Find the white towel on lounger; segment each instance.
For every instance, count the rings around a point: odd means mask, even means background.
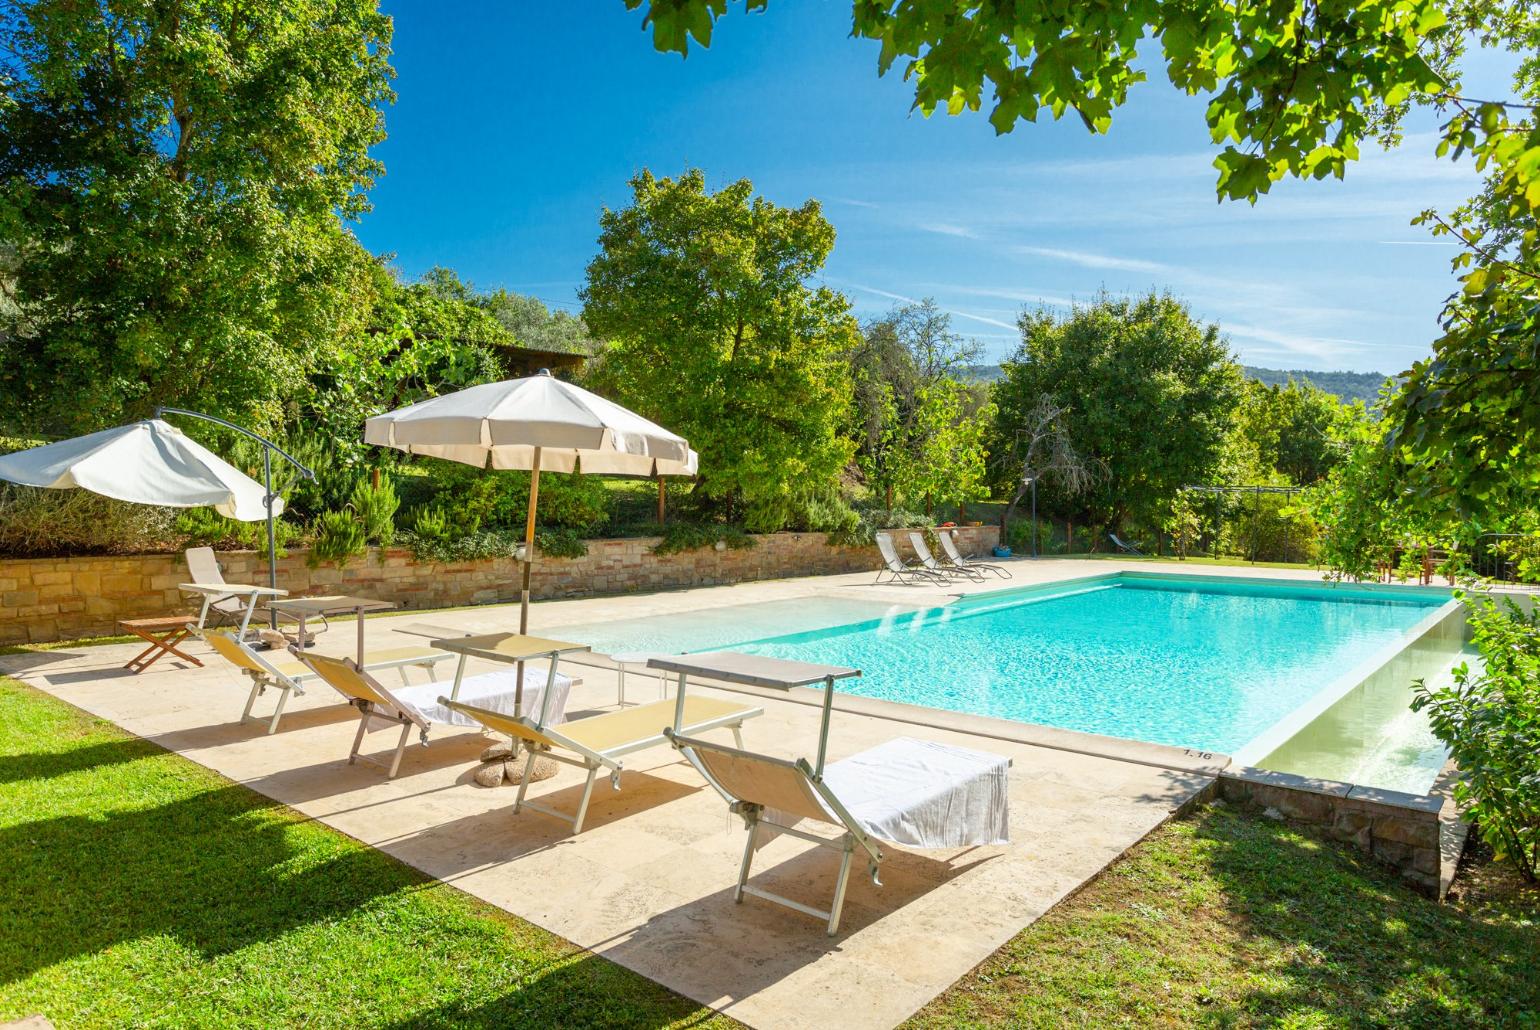
[[[509,668],[467,677],[463,680],[457,700],[502,714],[515,715],[516,669]],[[440,705],[437,698],[451,696],[453,679],[440,682],[393,688],[392,693],[404,704],[409,705],[430,722],[471,727],[482,725],[469,717]],[[525,668],[522,716],[538,717],[547,678],[546,670]],[[564,722],[572,678],[558,673],[548,716],[549,724]]]

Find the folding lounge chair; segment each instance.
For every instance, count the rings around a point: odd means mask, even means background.
[[[287,656],[272,662],[267,656],[224,632],[193,629],[195,633],[224,658],[252,680],[252,687],[241,717],[242,724],[248,721],[257,698],[269,688],[279,692],[277,704],[269,722],[267,734],[275,733],[290,695],[304,695],[304,682],[317,678],[317,674],[301,662]],[[401,647],[367,653],[365,667],[374,670],[393,668],[399,670],[403,683],[407,683],[406,670],[411,667],[423,668],[431,675],[438,664],[455,656],[445,652],[423,647]]]
[[[1010,574],[1002,567],[996,564],[981,562],[966,557],[962,555],[956,543],[954,534],[949,532],[943,532],[938,535],[947,558],[953,567],[986,571],[994,573],[1003,578],[1010,578]]]
[[[426,748],[433,723],[476,725],[473,720],[456,718],[443,698],[434,699],[447,684],[435,683],[392,691],[351,660],[306,653],[300,659],[360,712],[360,721],[349,756],[349,765],[361,759],[386,768],[389,779],[396,776],[413,727],[417,728],[421,744]],[[516,694],[516,672],[510,669],[467,678],[460,685],[461,692],[481,702],[512,710],[512,701]],[[366,732],[380,727],[400,726],[401,734],[389,764],[359,754]],[[531,669],[525,671],[523,706],[545,705],[547,673]],[[572,679],[555,675],[549,708],[557,721],[563,718]],[[489,707],[486,711],[503,714]]]
[[[237,594],[205,599],[203,609],[200,613],[200,626],[239,625],[245,612],[246,604]],[[185,559],[192,582],[202,584],[221,584],[225,582],[220,566],[211,547],[196,547],[185,550]]]
[[[228,595],[205,598],[199,615],[200,627],[239,626],[245,621],[247,602],[242,594],[233,593]],[[214,551],[210,546],[187,548],[184,555],[191,580],[200,584],[223,585],[225,580]],[[321,633],[330,627],[324,614],[319,616],[322,622]]]
[[[898,555],[891,536],[887,533],[879,532],[874,536],[885,566],[878,570],[876,582],[881,584],[884,574],[891,576],[892,581],[908,584],[916,583],[934,585],[945,583],[945,576],[906,564]]]
[[[474,718],[487,729],[525,742],[529,753],[513,811],[526,807],[570,823],[574,835],[580,834],[599,770],[608,769],[611,787],[619,791],[624,756],[667,743],[674,726],[693,735],[728,726],[741,747],[741,723],[764,713],[762,708],[704,696],[687,696],[681,706],[673,698],[580,719],[553,728],[546,719],[516,718],[446,698],[438,698],[441,705]],[[535,759],[539,754],[586,770],[587,778],[574,816],[526,799]]]
[[[961,576],[976,582],[982,582],[986,578],[979,569],[962,566],[944,566],[939,563],[930,550],[922,533],[910,532],[909,539],[922,568],[944,578],[950,576]]]
[[[1109,533],[1109,538],[1121,552],[1138,556],[1144,556],[1144,552],[1134,545],[1123,540],[1115,533]]]
[[[805,759],[790,761],[732,748],[668,731],[669,737],[744,820],[748,835],[733,898],[740,903],[745,893],[827,921],[827,934],[837,934],[853,856],[860,851],[874,884],[880,887],[879,870],[884,857],[880,841],[918,848],[949,848],[1008,843],[1007,757],[910,738],[898,738],[826,767],[821,777]],[[772,835],[782,833],[842,853],[831,906],[825,911],[747,883],[753,856],[761,845],[761,827]],[[841,833],[832,839],[794,826],[803,819],[836,827]]]

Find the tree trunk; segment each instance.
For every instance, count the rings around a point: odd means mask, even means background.
[[[1029,488],[1026,484],[1022,484],[1018,489],[1002,514],[1000,521],[1000,542],[1003,546],[1006,541],[1008,523],[1018,504]]]
[[[886,509],[891,512],[893,508],[894,496],[893,486],[890,482],[886,487],[885,493],[886,501]]]

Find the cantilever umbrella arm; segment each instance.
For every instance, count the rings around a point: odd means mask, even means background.
[[[155,408],[154,417],[158,419],[167,414],[174,414],[198,419],[220,425],[255,441],[263,446],[264,499],[269,557],[269,587],[277,589],[276,560],[276,540],[274,506],[275,497],[272,484],[272,454],[277,454],[297,469],[304,478],[312,481],[316,478],[314,472],[276,444],[264,437],[246,428],[222,418],[194,411],[164,406]],[[270,614],[271,624],[275,629],[277,625],[277,612],[273,610]]]

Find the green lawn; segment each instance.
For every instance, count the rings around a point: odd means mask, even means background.
[[[1424,1027],[1540,1026],[1540,889],[1524,888],[1508,870],[1486,864],[1463,870],[1459,894],[1442,906],[1412,891],[1370,859],[1269,820],[1214,806],[1167,826],[933,1002],[912,1023],[917,1027],[1028,1026],[1147,1026]]]
[[[651,982],[445,886],[380,853],[202,768],[13,681],[0,678],[0,1021],[41,1012],[61,1026],[192,1025],[663,1027],[733,1025]]]

